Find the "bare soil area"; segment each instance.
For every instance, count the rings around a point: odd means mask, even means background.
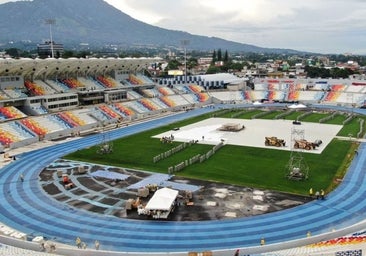
[[[155,192],[151,191],[147,197],[138,197],[138,189],[131,189],[130,186],[149,178],[153,173],[127,169],[62,160],[58,160],[43,170],[40,175],[40,182],[46,194],[66,205],[105,215],[111,215],[122,218],[138,219],[145,220],[153,218],[147,215],[138,215],[136,208],[126,209],[126,201],[140,199],[140,203],[145,206]],[[169,182],[192,185],[199,187],[199,189],[189,194],[186,190],[180,190],[175,209],[169,216],[167,220],[176,221],[194,221],[217,220],[246,217],[282,210],[300,205],[312,200],[308,197],[246,187],[236,186],[207,181],[189,179],[171,176]],[[104,171],[128,176],[128,178],[121,180],[92,176],[93,172]],[[62,175],[66,173],[73,186],[70,188],[65,188]],[[79,174],[80,166],[84,169],[85,173]]]

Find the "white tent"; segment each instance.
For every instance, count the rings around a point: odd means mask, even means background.
[[[178,195],[178,191],[168,188],[165,187],[158,190],[157,190],[147,204],[145,208],[147,210],[155,210],[166,211],[170,211],[173,204]]]
[[[301,104],[293,104],[289,106],[288,107],[288,108],[295,109],[296,109],[306,108],[308,106]]]

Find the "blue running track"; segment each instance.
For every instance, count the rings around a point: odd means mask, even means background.
[[[365,143],[361,144],[358,155],[352,163],[342,184],[324,200],[315,200],[301,206],[282,211],[257,216],[218,221],[186,222],[155,221],[145,221],[131,220],[97,214],[80,209],[72,208],[48,196],[38,184],[39,174],[44,167],[66,154],[100,143],[100,135],[95,135],[22,154],[18,159],[0,170],[0,222],[30,235],[40,235],[61,243],[74,244],[75,238],[79,236],[90,245],[95,240],[99,240],[105,250],[132,252],[173,252],[218,250],[258,246],[260,239],[264,236],[269,244],[303,238],[310,229],[313,235],[328,232],[332,229],[341,229],[366,219],[366,158]],[[111,140],[137,133],[155,127],[171,123],[215,110],[211,108],[202,108],[196,110],[129,126],[108,132]],[[19,174],[24,172],[24,182],[19,181]]]

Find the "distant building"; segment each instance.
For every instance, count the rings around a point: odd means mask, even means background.
[[[200,65],[209,64],[211,63],[213,58],[211,57],[202,57],[198,59],[198,64]]]
[[[224,65],[224,62],[222,61],[215,61],[215,65],[216,67],[220,67]]]
[[[64,51],[64,49],[63,44],[59,44],[54,42],[55,41],[46,41],[46,42],[42,44],[38,44],[37,49],[38,54],[40,58],[44,58],[51,57],[57,58],[61,57]]]

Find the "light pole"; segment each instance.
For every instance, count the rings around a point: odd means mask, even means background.
[[[187,50],[186,48],[190,41],[186,39],[182,40],[181,39],[181,43],[184,48],[184,59],[185,65],[184,70],[185,68],[184,72],[185,74],[184,81],[185,85],[187,85],[187,58],[186,54]]]
[[[53,40],[52,35],[52,24],[53,26],[56,22],[55,19],[47,19],[46,18],[45,23],[49,25],[50,40],[51,52],[51,57],[54,58]]]

